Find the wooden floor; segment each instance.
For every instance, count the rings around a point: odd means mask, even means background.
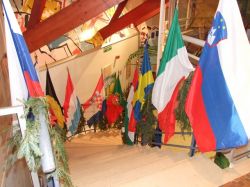
[[[78,136],[66,143],[66,148],[69,155],[69,163],[71,174],[74,184],[78,187],[114,187],[118,186],[137,187],[168,187],[207,187],[220,186],[250,172],[250,159],[242,159],[234,163],[233,168],[229,168],[222,170],[215,165],[208,157],[201,154],[197,154],[192,158],[188,157],[187,152],[181,151],[176,151],[165,148],[161,150],[157,148],[153,148],[137,146],[130,146],[122,145],[121,137],[119,131],[111,131],[107,132],[101,132]]]
[[[234,181],[231,181],[221,186],[222,187],[250,187],[250,173],[249,173],[245,175],[233,180]]]

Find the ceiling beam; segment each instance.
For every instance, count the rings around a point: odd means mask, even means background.
[[[35,26],[37,24],[41,21],[41,17],[44,9],[45,7],[46,0],[34,0],[32,8],[30,17],[27,27],[28,30]]]
[[[134,26],[138,26],[139,25],[145,21],[146,21],[152,17],[156,15],[160,12],[160,7],[159,5],[159,9],[155,9],[151,11],[147,12],[146,12],[142,15],[138,17],[137,18],[134,22],[133,21]],[[169,5],[169,1],[167,0],[166,3],[166,7],[170,6]]]
[[[128,0],[126,0],[124,1],[118,5],[118,6],[113,16],[112,17],[111,21],[110,22],[110,23],[117,19],[118,19],[122,12],[127,3]]]
[[[47,19],[46,20],[35,25],[32,29],[28,30],[23,33],[25,39],[30,52],[32,52],[49,43],[82,24],[94,17],[100,14],[111,7],[124,1],[125,0],[101,0],[103,1],[97,0],[78,0],[73,3]]]
[[[121,17],[115,20],[105,27],[103,28],[99,31],[104,40],[105,39],[115,33],[119,31],[133,23],[134,24],[137,26],[138,25],[152,17],[158,14],[160,10],[160,1],[158,0],[148,0],[146,1],[137,7],[132,10]],[[167,5],[168,1],[168,0],[166,2]]]

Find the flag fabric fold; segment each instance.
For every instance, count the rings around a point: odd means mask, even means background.
[[[104,83],[103,76],[102,74],[99,79],[95,89],[91,97],[83,104],[82,105],[83,109],[85,110],[91,106],[91,104],[96,104],[99,111],[101,110],[103,99],[102,91],[104,87]]]
[[[37,74],[33,65],[28,49],[13,11],[9,1],[4,0],[2,3],[3,7],[4,17],[5,23],[6,45],[7,51],[9,75],[11,95],[12,101],[12,105],[18,105],[21,103],[16,99],[22,100],[26,100],[29,96],[34,97],[44,96],[38,78]]]
[[[126,103],[123,97],[122,89],[121,86],[119,76],[118,76],[116,80],[113,92],[107,99],[106,106],[107,104],[106,112],[106,116],[109,124],[115,123],[118,119],[122,112],[123,112],[125,104]]]
[[[141,73],[139,74],[138,85],[137,89],[134,95],[133,102],[134,108],[133,106],[134,112],[134,118],[131,118],[131,120],[140,121],[141,119],[141,110],[145,101],[145,100],[152,89],[153,88],[154,80],[151,67],[150,60],[148,52],[148,47],[147,40],[144,47],[144,53],[142,65],[141,69]]]
[[[152,102],[158,111],[158,120],[160,129],[165,132],[165,136],[164,140],[165,144],[174,134],[175,130],[175,114],[174,112],[180,84],[182,80],[188,76],[190,72],[194,69],[188,58],[187,51],[182,38],[181,31],[178,19],[178,11],[179,10],[175,9],[173,20],[170,29],[159,68],[153,90],[152,97]]]
[[[46,95],[48,95],[54,98],[56,102],[57,102],[59,106],[61,106],[58,98],[55,91],[51,78],[48,68],[47,66],[46,69]]]
[[[47,68],[46,73],[46,94],[47,102],[49,103],[50,109],[50,116],[51,124],[57,124],[62,128],[64,128],[65,120],[62,112],[62,108],[59,101],[54,88],[50,75],[48,68],[46,67]]]
[[[249,112],[250,96],[250,89],[249,85],[250,79],[250,66],[249,62],[250,56],[250,47],[242,21],[239,9],[236,0],[220,0],[217,10],[215,14],[213,24],[208,35],[198,66],[196,69],[187,98],[185,109],[190,120],[198,147],[203,152],[231,148],[246,145],[250,137],[250,117]]]
[[[133,79],[132,83],[127,100],[127,103],[125,115],[125,132],[126,144],[131,145],[133,144],[134,140],[134,136],[136,129],[136,127],[135,120],[130,119],[133,118],[134,118],[133,105],[132,101],[133,101],[134,94],[137,88],[138,84],[139,72],[137,67],[135,70]]]
[[[68,76],[67,81],[65,98],[63,106],[65,119],[67,126],[67,127],[72,135],[74,135],[77,130],[77,128],[79,124],[81,116],[81,106],[79,101],[75,93],[74,87],[71,78],[69,71],[68,72]]]

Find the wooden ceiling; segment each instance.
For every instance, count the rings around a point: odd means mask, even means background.
[[[132,9],[127,13],[120,17],[122,11],[127,3],[131,8],[131,2],[135,0],[78,0],[47,19],[41,22],[41,18],[43,10],[45,6],[46,0],[34,0],[34,1],[27,29],[23,34],[29,49],[31,53],[32,52],[47,44],[51,42],[80,25],[93,18],[97,16],[101,13],[110,8],[116,5],[119,5],[113,17],[108,25],[99,31],[104,39],[113,34],[121,30],[132,23],[136,26],[141,23],[145,21],[151,17],[159,13],[160,9],[160,0],[149,0],[141,1],[140,5]],[[168,3],[168,0],[165,1]]]

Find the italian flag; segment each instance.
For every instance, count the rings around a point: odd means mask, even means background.
[[[179,10],[175,9],[174,16],[170,30],[168,36],[166,44],[160,64],[156,80],[153,89],[152,98],[152,102],[158,111],[158,120],[160,129],[165,133],[165,137],[164,141],[165,143],[174,135],[175,129],[175,116],[174,112],[179,89],[181,83],[189,74],[194,69],[188,58],[187,50],[186,49],[182,38],[180,26],[178,20],[178,11]]]

